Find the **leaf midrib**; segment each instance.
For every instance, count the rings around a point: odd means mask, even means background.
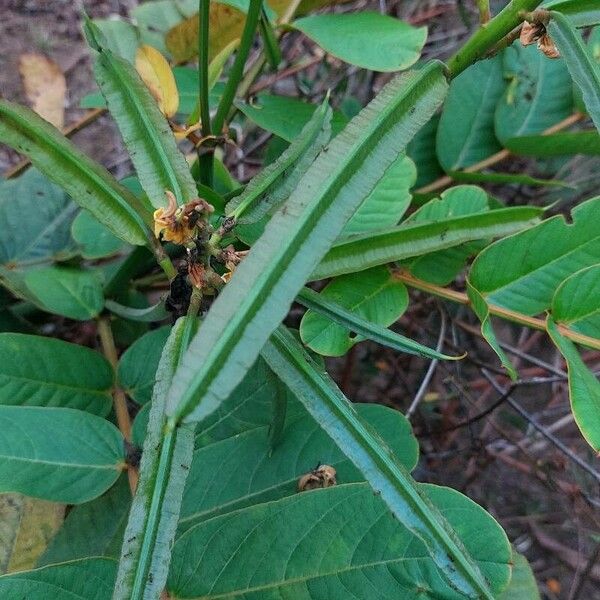
[[[359,298],[357,302],[348,306],[346,306],[338,302],[342,307],[351,312],[355,313],[365,304],[383,292],[393,284],[393,280],[390,276],[386,281],[381,284],[378,288],[366,296]],[[307,344],[309,345],[319,341],[324,336],[329,335],[330,329],[340,328],[350,333],[350,330],[336,322],[331,320],[329,317],[322,315],[318,315],[329,322],[316,336],[309,340],[307,340]],[[347,341],[354,345],[363,339],[362,335]],[[334,302],[336,301],[326,296],[326,299]],[[366,318],[361,315],[357,315],[359,316],[366,319]],[[319,314],[315,311],[312,311],[316,314]]]
[[[586,240],[581,244],[571,249],[567,252],[559,256],[554,259],[544,263],[537,267],[513,279],[507,283],[498,287],[484,290],[479,292],[485,296],[492,296],[511,287],[516,283],[550,267],[556,263],[566,259],[572,254],[580,252],[583,247],[596,242],[600,239],[600,234]]]
[[[110,208],[114,211],[119,211],[120,219],[125,215],[133,220],[138,228],[138,233],[144,238],[144,228],[140,225],[137,214],[129,207],[124,198],[101,174],[97,172],[94,164],[90,164],[89,158],[84,155],[76,157],[85,164],[85,169],[77,169],[76,158],[71,154],[71,149],[67,147],[59,140],[55,140],[50,136],[37,136],[34,132],[30,132],[26,125],[24,129],[20,121],[26,119],[17,113],[13,108],[5,103],[0,108],[4,108],[5,112],[4,116],[14,123],[19,134],[31,143],[50,149],[50,153],[56,153],[69,164],[71,169],[75,169],[79,173],[92,182],[93,185],[112,198],[117,205]],[[38,162],[37,158],[31,162]],[[0,122],[2,114],[0,110]]]
[[[39,386],[43,389],[47,387],[56,388],[69,392],[73,391],[78,392],[82,392],[86,394],[103,397],[110,397],[110,385],[106,388],[102,389],[98,388],[90,388],[78,387],[72,384],[57,383],[52,381],[50,382],[46,379],[36,379],[19,375],[13,375],[0,371],[0,379],[4,377],[10,381],[14,380],[28,384]]]
[[[178,199],[178,204],[182,204],[185,201],[184,194],[176,175],[171,170],[171,164],[163,146],[159,136],[154,126],[149,119],[145,110],[138,106],[135,96],[131,91],[130,84],[126,76],[124,78],[121,66],[116,58],[110,50],[103,49],[100,54],[101,57],[107,56],[107,60],[103,61],[104,65],[107,70],[111,71],[119,83],[119,88],[117,92],[121,92],[123,97],[136,114],[138,119],[142,123],[145,133],[149,136],[145,140],[143,136],[137,136],[142,142],[149,141],[158,154],[163,173],[167,176],[172,191]],[[140,82],[134,82],[140,85],[145,85]]]

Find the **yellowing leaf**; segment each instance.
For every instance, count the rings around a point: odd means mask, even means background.
[[[161,53],[153,47],[148,45],[141,45],[136,52],[135,65],[137,71],[151,93],[157,101],[160,109],[166,117],[170,118],[176,113],[179,105],[179,97],[173,73],[168,63]]]
[[[209,49],[209,60],[215,58],[219,52],[234,40],[240,38],[245,21],[245,14],[229,5],[213,2],[210,6]],[[198,47],[199,17],[197,13],[182,21],[169,30],[165,39],[166,47],[178,63],[189,61],[197,55]],[[347,2],[351,0],[303,0],[295,14],[305,14],[314,9]],[[290,5],[292,0],[270,0],[268,4],[270,9],[274,11],[278,18],[282,17]]]
[[[238,10],[225,4],[211,3],[209,19],[209,60],[216,58],[217,54],[235,40],[240,38],[245,21],[245,14]],[[185,62],[197,55],[198,47],[199,23],[198,13],[183,21],[171,29],[167,34],[165,40],[166,46],[177,62]]]
[[[21,75],[26,95],[34,110],[43,118],[58,128],[62,128],[64,124],[64,109],[66,90],[65,77],[56,62],[43,55],[35,53],[24,53],[19,58],[19,71]]]
[[[50,541],[63,522],[65,509],[63,505],[33,498],[28,498],[19,494],[1,494],[0,499],[0,573],[24,570],[33,568]]]

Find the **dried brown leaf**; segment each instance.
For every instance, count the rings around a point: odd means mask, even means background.
[[[26,95],[33,108],[40,116],[54,125],[58,128],[62,128],[64,124],[64,110],[66,90],[66,83],[64,75],[57,63],[42,54],[34,53],[24,53],[19,58],[19,71],[21,75]]]

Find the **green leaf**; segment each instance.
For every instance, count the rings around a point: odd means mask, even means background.
[[[555,321],[583,334],[600,339],[600,264],[596,264],[590,267],[577,271],[562,282],[556,291],[552,299],[552,314]]]
[[[337,303],[329,300],[309,288],[302,288],[296,300],[302,305],[328,318],[348,330],[356,333],[383,345],[405,353],[413,354],[425,357],[446,360],[456,358],[441,354],[404,336],[359,317],[354,313],[347,310]]]
[[[294,393],[313,417],[361,472],[365,478],[398,520],[425,545],[433,561],[448,584],[468,597],[492,598],[488,584],[457,536],[437,510],[418,488],[408,472],[393,456],[377,435],[366,426],[328,375],[314,364],[304,350],[284,328],[279,328],[264,347],[262,353],[271,368]]]
[[[116,121],[137,173],[142,186],[154,207],[166,207],[167,201],[165,194],[166,189],[175,194],[179,205],[192,200],[197,196],[196,188],[183,154],[179,151],[168,122],[160,111],[156,102],[132,65],[109,50],[96,45],[92,23],[87,21],[85,27],[89,42],[98,52],[94,64],[94,71],[97,82],[106,100],[111,114]]]
[[[118,253],[123,247],[122,241],[118,238],[92,215],[89,211],[81,211],[73,221],[71,229],[73,238],[81,247],[81,255],[87,259],[95,259],[107,257]]]
[[[437,107],[447,87],[440,64],[434,62],[421,70],[402,75],[391,81],[330,145],[312,165],[286,203],[269,222],[263,235],[251,249],[209,311],[198,334],[192,341],[174,378],[167,405],[167,412],[171,422],[200,420],[213,412],[235,387],[256,359],[260,349],[270,334],[285,316],[296,294],[354,211],[371,192],[388,167],[402,151],[408,140]]]
[[[467,291],[471,305],[471,307],[481,322],[481,332],[483,336],[500,360],[502,365],[507,371],[512,380],[516,381],[518,377],[517,372],[506,354],[500,345],[496,337],[491,321],[491,317],[488,304],[482,294],[467,279]]]
[[[318,108],[316,104],[310,104],[295,98],[263,94],[259,94],[256,100],[251,104],[236,102],[236,107],[251,120],[262,128],[278,136],[287,141],[291,142],[299,137],[303,129]],[[332,134],[337,135],[344,127],[348,120],[340,111],[333,111],[332,124]]]
[[[548,10],[558,11],[566,15],[573,24],[577,27],[585,27],[600,24],[600,7],[597,0],[552,0],[544,3],[544,8]]]
[[[93,161],[80,151],[54,127],[29,109],[0,99],[0,141],[25,154],[38,169],[67,192],[80,206],[87,209],[116,235],[127,242],[136,245],[146,245],[148,231],[144,225],[144,217],[149,224],[150,216],[136,197],[112,177],[105,168]]]
[[[169,56],[168,50],[165,44],[165,37],[171,28],[178,24],[184,19],[192,15],[197,9],[197,2],[194,2],[195,5],[192,11],[184,10],[186,2],[179,0],[160,0],[156,1],[143,3],[137,6],[130,11],[130,15],[137,23],[139,34],[143,43],[153,46],[163,54]]]
[[[578,352],[573,342],[563,336],[552,317],[548,316],[546,324],[549,335],[566,360],[568,372],[569,394],[573,416],[584,438],[596,452],[600,451],[600,382],[584,362]]]
[[[275,162],[269,165],[250,181],[242,193],[229,202],[226,208],[226,215],[235,218],[238,223],[252,223],[259,220],[286,200],[306,171],[329,140],[331,131],[330,124],[332,114],[327,98],[314,113],[299,135]]]
[[[451,171],[447,173],[454,181],[468,183],[480,183],[513,184],[535,186],[562,187],[571,187],[570,185],[562,181],[551,179],[541,179],[525,174],[501,173],[495,172],[487,172],[485,173],[479,172]],[[521,141],[528,138],[526,137],[519,138],[512,138],[508,140],[507,147],[512,140]],[[538,136],[541,138],[553,137],[551,136]]]
[[[90,502],[73,507],[69,512],[62,526],[38,562],[38,566],[44,566],[79,559],[83,559],[90,556],[118,558],[127,516],[131,502],[131,493],[126,475],[122,475],[116,483],[103,495]]]
[[[540,600],[540,595],[534,574],[526,558],[513,549],[511,561],[513,565],[511,578],[509,586],[498,596],[498,600]]]
[[[597,26],[592,29],[587,38],[586,47],[588,53],[593,60],[598,63],[600,62],[600,27]],[[581,90],[577,84],[573,83],[575,102],[575,111],[586,114],[587,110],[583,99]],[[600,11],[597,12],[600,16]]]
[[[134,598],[155,599],[160,595],[165,582],[187,474],[193,453],[193,428],[185,425],[173,431],[166,431],[165,400],[192,322],[182,317],[173,327],[163,350],[158,367],[140,467],[140,478],[130,512],[124,536],[113,600],[130,600]]]
[[[68,408],[60,408],[0,406],[0,430],[4,433],[0,439],[0,491],[12,491],[57,502],[76,504],[91,500],[107,490],[117,479],[123,467],[124,454],[123,441],[120,433],[112,424],[97,416]]]
[[[50,338],[14,333],[0,333],[0,354],[4,358],[0,362],[0,405],[60,407],[80,409],[105,417],[111,408],[111,389],[113,382],[113,372],[109,363],[99,354],[85,347]]]
[[[110,18],[112,19],[94,19],[93,23],[101,31],[106,42],[106,47],[116,54],[134,65],[136,51],[140,43],[139,34],[137,28],[129,22],[123,20]]]
[[[388,168],[369,196],[364,200],[342,231],[342,237],[363,233],[367,231],[389,228],[398,223],[410,205],[411,197],[410,191],[416,180],[416,168],[411,159],[404,155],[400,155]]]
[[[571,85],[571,78],[563,59],[551,60],[544,56],[535,45],[526,47],[514,45],[506,49],[504,56],[504,64],[505,76],[510,80],[506,90],[496,109],[495,118],[495,131],[500,142],[504,144],[507,139],[530,134],[537,134],[554,125],[573,113],[573,98],[571,93],[564,93]]]
[[[502,72],[502,54],[489,59],[477,62],[452,80],[437,131],[436,147],[440,164],[447,172],[465,168],[479,162],[500,150],[501,146],[496,138],[494,130],[494,111],[506,87]]]
[[[44,309],[50,312],[78,320],[88,320],[98,315],[104,306],[104,299],[101,282],[96,273],[70,267],[54,266],[30,271],[26,273],[24,281],[28,289]]]
[[[259,28],[264,47],[264,51],[270,66],[272,69],[276,70],[283,59],[277,36],[266,12],[265,8],[265,4],[263,4],[260,15]]]
[[[600,66],[588,51],[581,37],[567,17],[563,16],[560,12],[552,12],[550,21],[547,28],[549,34],[552,38],[565,61],[567,67],[573,80],[581,91],[584,104],[597,129],[600,130]]]
[[[490,245],[477,256],[471,268],[469,280],[487,302],[528,315],[535,315],[550,307],[552,296],[562,281],[576,271],[600,262],[600,231],[597,226],[600,218],[600,198],[593,198],[572,209],[572,224],[568,224],[562,216],[555,216],[531,228]]]
[[[178,531],[180,535],[200,522],[256,504],[268,502],[296,494],[298,490],[298,480],[320,463],[335,467],[337,481],[343,483],[364,481],[363,477],[310,415],[302,408],[287,419],[279,444],[271,451],[268,426],[259,427],[202,448],[195,451],[184,495]],[[412,470],[417,463],[418,444],[411,431],[410,424],[399,412],[377,405],[355,405],[358,412],[380,434],[407,469]],[[218,475],[226,473],[231,474],[225,478]],[[280,383],[287,394],[287,388]]]
[[[562,132],[549,135],[535,135],[510,138],[505,142],[506,148],[514,154],[544,158],[577,154],[596,156],[600,154],[600,135],[595,131]]]
[[[279,390],[279,381],[268,367],[263,359],[259,357],[242,381],[218,409],[200,423],[195,432],[195,443],[197,448],[226,439],[231,438],[250,429],[270,425],[272,418],[272,410],[273,400]],[[288,402],[287,416],[290,417],[293,409]]]
[[[117,372],[119,384],[128,395],[140,405],[150,401],[156,378],[156,374],[162,352],[171,331],[171,327],[162,327],[145,334],[137,340],[124,352],[119,361]]]
[[[401,225],[433,223],[443,220],[476,214],[483,213],[489,210],[488,196],[484,190],[476,186],[460,185],[449,189],[443,192],[439,198],[432,199],[410,215]]]
[[[400,20],[376,12],[365,11],[356,13],[336,14],[319,14],[295,20],[292,26],[301,31],[329,53],[346,62],[370,70],[389,72],[405,69],[414,64],[419,58],[427,37],[426,27],[415,28]],[[376,34],[376,44],[372,37]]]
[[[432,199],[412,214],[404,223],[409,224],[443,221],[451,218],[481,213],[489,210],[488,197],[484,190],[475,186],[456,186],[443,192],[439,199]],[[463,268],[469,256],[476,254],[486,242],[477,241],[423,255],[410,262],[409,267],[412,274],[419,278],[440,285],[446,285],[453,281]]]
[[[166,310],[164,300],[161,300],[154,305],[144,308],[135,308],[123,305],[111,300],[107,300],[105,304],[107,309],[119,316],[132,321],[148,323],[162,321],[169,317],[170,313]]]
[[[95,600],[108,600],[111,596],[117,564],[114,560],[103,558],[87,558],[81,560],[48,566],[38,569],[8,574],[0,577],[0,595],[4,598],[21,598],[29,600],[72,600],[76,599]]]
[[[272,418],[269,424],[268,429],[269,457],[273,452],[280,444],[284,433],[284,429],[288,405],[288,390],[277,377],[273,377],[277,384],[276,388],[276,392],[273,396],[272,405]]]
[[[364,484],[349,484],[300,494],[271,503],[255,506],[204,522],[185,533],[175,545],[173,567],[166,589],[177,598],[245,598],[252,600],[271,598],[292,598],[300,600],[315,598],[339,599],[344,598],[419,598],[425,600],[460,597],[449,592],[447,585],[435,572],[426,548],[388,513],[384,503]],[[423,484],[421,490],[463,534],[466,542],[496,593],[507,584],[510,574],[510,547],[501,529],[481,508],[454,490]]]
[[[195,432],[195,447],[200,447],[233,437],[248,430],[268,425],[272,422],[274,397],[278,394],[280,383],[263,360],[259,357],[242,381],[226,400],[222,403],[218,409],[200,423]],[[134,440],[142,446],[147,424],[150,403],[146,403],[139,412],[134,422]],[[288,418],[292,415],[296,404],[288,401],[287,414]]]
[[[419,188],[428,184],[444,174],[438,159],[436,151],[436,137],[440,116],[436,115],[424,125],[407,146],[407,154],[415,163],[417,167],[417,180],[414,187]]]
[[[363,270],[379,265],[414,257],[459,245],[474,240],[508,235],[525,228],[537,222],[542,209],[532,207],[514,207],[452,218],[443,221],[402,225],[380,232],[369,233],[339,241],[335,244],[309,278],[315,280]]]
[[[408,295],[405,285],[392,274],[388,268],[380,266],[362,272],[360,275],[350,274],[336,278],[325,287],[318,297],[326,301],[332,302],[344,309],[367,321],[386,328],[394,323],[404,312],[408,306]],[[300,326],[300,333],[303,343],[319,354],[327,356],[342,356],[356,343],[362,341],[364,337],[356,334],[319,312],[308,310],[303,317]]]
[[[75,250],[70,235],[70,227],[76,213],[77,208],[59,187],[55,185],[33,167],[18,178],[0,181],[0,222],[3,228],[0,238],[0,263],[11,269],[24,268],[46,262],[51,262],[70,255]]]

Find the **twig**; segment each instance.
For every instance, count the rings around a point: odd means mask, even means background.
[[[574,453],[561,441],[540,424],[526,411],[508,394],[505,401],[523,418],[574,463],[587,473],[593,477],[597,483],[600,483],[600,473]],[[506,390],[502,388],[486,369],[482,367],[481,372],[498,393],[505,394]]]
[[[537,541],[544,549],[549,550],[565,563],[573,569],[577,569],[581,561],[581,557],[578,552],[564,546],[557,541],[543,533],[539,527],[531,521],[528,524]],[[589,575],[597,581],[600,581],[600,566],[591,564]]]
[[[440,430],[428,432],[420,435],[423,437],[429,437],[438,436],[469,426],[490,414],[503,404],[506,400],[508,396],[515,389],[516,385],[513,384],[496,400],[487,408],[473,417],[470,418],[456,424]]]
[[[298,63],[280,71],[272,76],[258,82],[249,89],[249,94],[253,95],[261,91],[270,87],[279,80],[286,78],[323,61],[323,56],[320,54]]]
[[[406,271],[398,270],[395,273],[395,277],[399,280],[416,289],[418,289],[439,297],[464,305],[470,305],[470,300],[466,293],[460,292],[424,281],[416,278]],[[528,316],[521,313],[491,304],[487,304],[490,314],[541,331],[546,331],[546,322],[542,319]],[[600,340],[586,335],[581,334],[563,325],[558,325],[559,332],[564,336],[575,342],[594,349],[600,350]]]
[[[463,169],[463,172],[470,173],[477,172],[496,164],[513,155],[509,150],[504,149],[475,164]],[[550,135],[561,131],[580,121],[586,116],[581,113],[576,112],[558,123],[544,130],[541,135]],[[434,192],[449,186],[455,181],[449,176],[443,176],[433,182],[415,190],[415,193],[422,194],[426,194]]]
[[[125,392],[116,384],[113,389],[113,403],[118,427],[127,445],[131,443],[131,422],[129,413],[127,407],[127,402]],[[105,356],[116,372],[118,361],[118,357],[109,318],[103,317],[97,320],[98,333],[103,351]],[[129,483],[132,494],[135,493],[138,480],[138,470],[128,463],[128,475]]]
[[[570,592],[569,600],[577,600],[579,597],[586,580],[590,577],[592,570],[600,559],[600,541],[596,546],[593,552],[589,557],[582,571],[576,575],[575,580]]]
[[[432,360],[411,404],[405,414],[406,418],[409,420],[421,401],[427,389],[439,362],[437,358]],[[443,347],[444,340],[446,333],[446,317],[445,312],[442,308],[440,311],[441,320],[440,325],[440,332],[436,346],[436,350],[439,354]]]
[[[70,137],[98,119],[102,115],[106,112],[106,108],[92,109],[80,119],[71,125],[63,129],[63,133],[66,137]],[[18,176],[31,166],[31,163],[29,159],[23,159],[18,163],[4,173],[4,177],[8,179]]]
[[[563,370],[553,366],[553,365],[523,351],[504,342],[498,342],[502,349],[512,354],[553,374],[562,379],[567,378],[567,373]],[[459,320],[453,321],[460,327],[471,334],[483,338],[480,329],[469,324]]]

